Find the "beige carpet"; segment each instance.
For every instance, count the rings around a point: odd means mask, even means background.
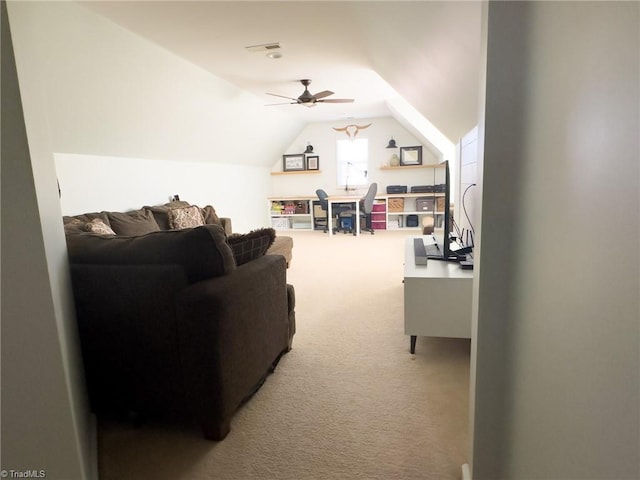
[[[409,338],[403,333],[402,286],[404,234],[390,231],[358,236],[339,234],[331,238],[321,232],[293,232],[294,242],[293,261],[288,272],[289,282],[295,285],[297,298],[297,331],[293,347],[259,391],[233,418],[230,435],[221,443],[205,441],[197,428],[150,424],[138,429],[111,421],[99,421],[100,480],[273,479],[461,479],[461,464],[468,462],[468,394],[470,341],[458,339],[418,338],[416,355],[409,354]]]

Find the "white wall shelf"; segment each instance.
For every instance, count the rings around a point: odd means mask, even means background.
[[[280,172],[278,171],[274,172],[270,172],[271,176],[282,175],[289,175],[310,174],[318,174],[323,173],[319,170],[302,170],[300,171],[288,171],[284,172],[284,171]]]
[[[414,165],[392,166],[384,166],[380,167],[380,170],[386,170],[388,171],[393,170],[398,171],[410,169],[423,168],[444,168],[443,164],[430,164],[426,165]]]

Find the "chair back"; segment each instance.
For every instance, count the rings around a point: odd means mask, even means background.
[[[377,192],[377,183],[372,183],[369,188],[366,194],[363,198],[363,211],[366,215],[372,212],[372,208]]]
[[[321,209],[324,211],[328,211],[328,194],[322,189],[317,189],[316,191],[316,195],[317,195],[320,202]]]

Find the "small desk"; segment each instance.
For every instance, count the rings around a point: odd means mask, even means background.
[[[360,235],[360,225],[359,202],[362,197],[359,195],[343,195],[341,196],[329,196],[327,199],[328,203],[327,220],[329,231],[330,239],[333,233],[332,210],[332,204],[337,203],[355,203],[355,215],[356,219],[355,224],[355,231],[357,236]]]
[[[425,336],[463,338],[471,338],[471,315],[473,271],[461,269],[458,263],[432,259],[428,259],[427,265],[416,265],[414,254],[414,238],[424,239],[425,244],[434,243],[431,236],[410,236],[405,238],[404,289],[404,316],[405,334],[411,336],[411,354],[415,353],[416,336]]]

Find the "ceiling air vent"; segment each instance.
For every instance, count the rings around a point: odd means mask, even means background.
[[[275,43],[271,43],[249,46],[245,47],[245,49],[249,52],[265,52],[276,51],[281,49],[279,42],[273,42]]]

